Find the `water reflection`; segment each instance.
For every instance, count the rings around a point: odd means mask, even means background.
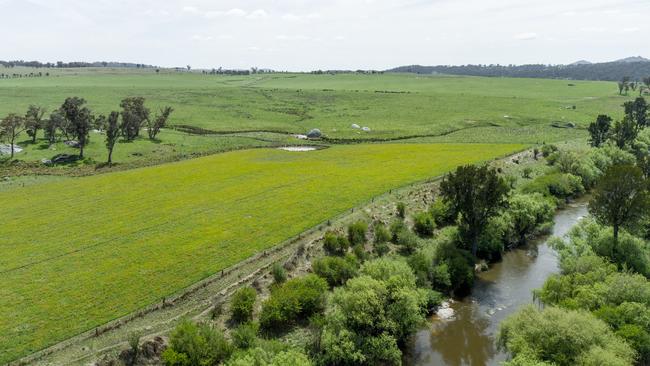
[[[470,296],[452,304],[455,314],[452,319],[442,320],[434,317],[427,328],[420,331],[415,335],[412,345],[405,353],[404,365],[433,365],[468,366],[497,365],[507,357],[497,350],[494,342],[499,323],[506,317],[523,305],[532,302],[532,290],[540,287],[548,276],[559,271],[558,267],[556,253],[548,247],[546,240],[542,239],[523,248],[510,251],[504,255],[502,262],[493,265],[490,270],[481,274],[477,280]],[[556,215],[552,236],[564,236],[573,225],[588,212],[584,201],[568,207]]]

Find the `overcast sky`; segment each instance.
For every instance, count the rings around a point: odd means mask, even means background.
[[[570,63],[577,60],[606,61],[629,56],[650,56],[650,0],[302,0],[84,0],[0,0],[0,32],[2,39],[0,58],[51,61],[123,61],[168,66],[191,65],[195,68],[225,67],[230,68],[266,67],[278,70],[346,69],[381,69],[410,64]]]

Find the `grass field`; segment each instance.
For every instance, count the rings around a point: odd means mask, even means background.
[[[153,167],[80,178],[8,185],[0,193],[3,204],[0,213],[0,314],[0,363],[22,356],[150,304],[220,270],[320,223],[391,188],[442,174],[458,165],[501,156],[522,148],[522,145],[454,144],[371,144],[336,146],[315,152],[295,153],[271,149],[258,149],[233,152]]]
[[[463,128],[482,126],[511,129],[537,125],[535,138],[541,141],[557,137],[558,133],[549,125],[553,122],[572,122],[584,128],[599,113],[609,113],[618,118],[621,103],[632,96],[618,96],[615,83],[607,82],[441,76],[428,76],[405,74],[363,75],[352,74],[330,75],[282,74],[265,74],[245,76],[213,76],[196,73],[185,73],[100,69],[77,69],[73,70],[54,70],[50,77],[6,79],[0,80],[0,116],[13,111],[23,113],[30,103],[42,104],[50,110],[59,107],[65,97],[74,95],[86,98],[93,109],[102,114],[117,108],[120,100],[126,96],[145,96],[153,110],[162,105],[171,105],[175,109],[171,124],[186,124],[216,131],[269,130],[303,134],[312,128],[320,128],[328,136],[336,138],[392,138],[411,135],[440,134]],[[367,134],[350,128],[352,122],[372,129]]]

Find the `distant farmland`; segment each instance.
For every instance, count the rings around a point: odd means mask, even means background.
[[[289,133],[304,133],[313,128],[320,128],[327,136],[335,138],[391,138],[416,135],[431,135],[448,133],[459,129],[486,126],[508,130],[523,128],[536,131],[534,136],[526,136],[527,142],[558,141],[577,136],[579,129],[558,130],[550,124],[573,122],[578,128],[585,127],[601,112],[619,117],[621,103],[634,96],[618,96],[616,84],[611,82],[465,77],[459,76],[431,76],[407,74],[363,75],[348,74],[340,75],[266,74],[244,76],[217,76],[194,73],[156,72],[149,70],[74,69],[70,70],[52,70],[53,75],[46,77],[8,79],[0,80],[0,116],[12,112],[23,114],[30,103],[42,105],[51,111],[60,106],[66,96],[79,96],[88,100],[89,107],[100,114],[119,108],[119,101],[126,96],[144,96],[155,113],[158,106],[169,105],[174,107],[171,124],[193,126],[215,131],[267,130]],[[368,133],[350,128],[353,123],[371,128]]]
[[[374,144],[336,146],[320,151],[296,153],[270,149],[259,149],[226,153],[182,162],[89,177],[46,182],[25,187],[11,187],[0,193],[2,208],[0,212],[0,315],[0,364],[15,359],[153,303],[262,250],[273,246],[389,189],[442,174],[461,164],[472,163],[512,153],[524,146],[500,144]]]

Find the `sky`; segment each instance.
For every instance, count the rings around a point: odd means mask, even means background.
[[[195,68],[269,68],[277,70],[304,71],[323,69],[385,69],[402,65],[516,64],[540,63],[563,64],[583,59],[600,62],[631,56],[650,57],[650,0],[315,0],[60,0],[0,0],[0,33],[3,39],[0,48],[0,60],[79,61],[121,61],[166,66],[191,66]]]

